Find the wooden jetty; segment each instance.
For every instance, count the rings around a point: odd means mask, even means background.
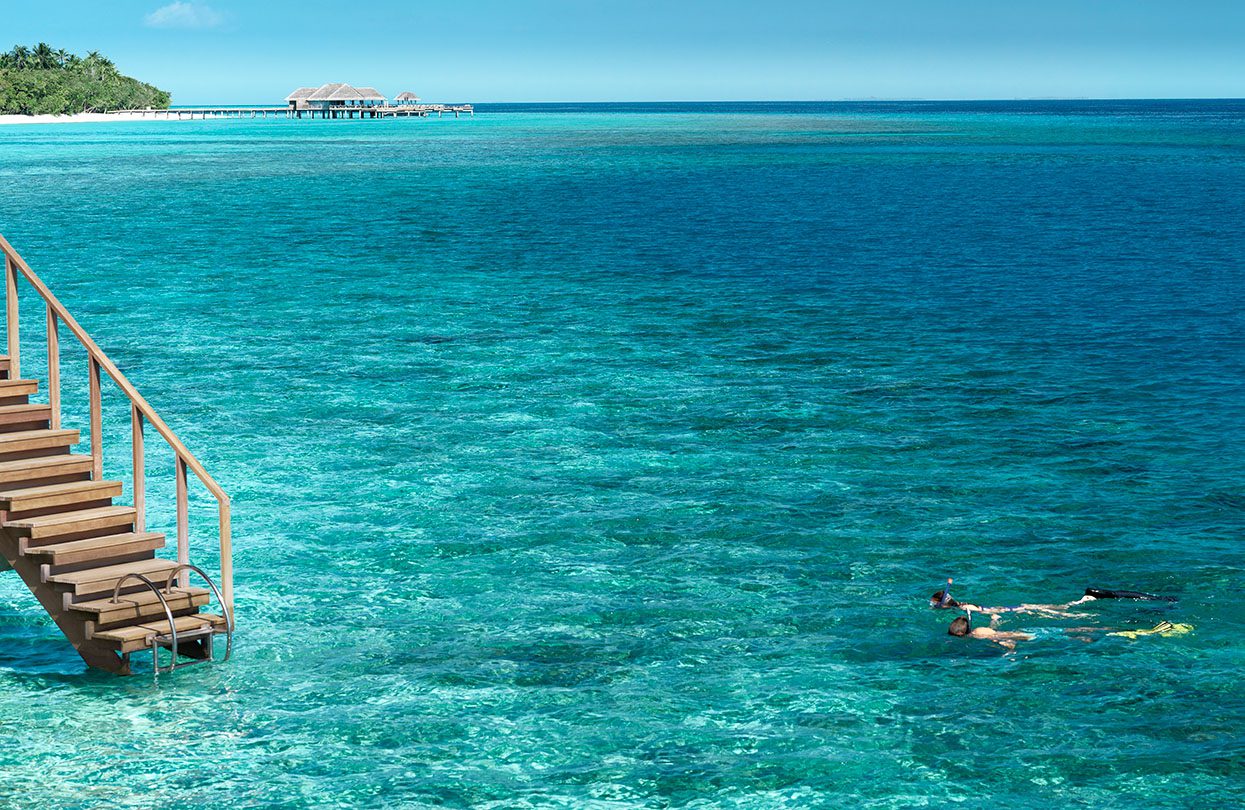
[[[5,266],[7,354],[0,357],[0,570],[14,569],[89,666],[129,675],[131,653],[151,651],[155,676],[184,666],[213,660],[215,636],[226,634],[225,661],[230,655],[234,627],[230,499],[209,473],[8,242],[0,237]],[[165,535],[147,531],[144,442],[147,425],[171,447],[175,457],[176,559],[157,558],[156,551],[165,546]],[[102,373],[110,377],[130,405],[132,505],[113,504],[123,491],[123,481],[103,478]],[[62,325],[87,353],[89,391],[89,454],[73,454],[69,449],[80,442],[80,431],[61,427],[60,343]],[[40,381],[21,377],[18,282],[22,278],[46,306],[47,404],[30,403]],[[219,519],[219,589],[203,570],[190,562],[188,472],[193,472],[216,501]],[[220,607],[217,614],[199,612],[214,599]],[[172,653],[168,665],[159,663],[162,648]],[[204,581],[191,587],[190,573]]]
[[[463,115],[474,116],[473,105],[404,104],[380,106],[335,105],[319,108],[297,109],[285,106],[233,107],[194,107],[162,109],[139,109],[111,111],[109,114],[172,119],[245,118],[273,118],[370,119],[421,117],[452,115],[457,118]]]

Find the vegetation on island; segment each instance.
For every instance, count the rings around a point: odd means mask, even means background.
[[[110,60],[95,51],[81,57],[60,49],[54,49],[46,43],[40,43],[32,48],[19,45],[0,55],[0,114],[73,114],[85,112],[101,112],[120,109],[154,108],[165,109],[170,105],[170,93],[121,74]]]

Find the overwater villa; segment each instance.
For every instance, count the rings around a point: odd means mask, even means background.
[[[357,88],[345,83],[329,83],[317,88],[303,87],[296,90],[285,98],[291,110],[312,110],[325,111],[337,106],[356,107],[384,106],[387,98],[371,87]]]
[[[412,91],[404,91],[396,96],[392,105],[382,93],[372,87],[356,88],[346,83],[329,83],[317,88],[306,87],[298,88],[286,97],[287,115],[291,117],[301,117],[305,114],[310,117],[339,118],[376,118],[396,116],[423,115],[433,112],[440,114],[446,112],[472,112],[470,105],[447,107],[443,105],[419,105],[420,98]]]

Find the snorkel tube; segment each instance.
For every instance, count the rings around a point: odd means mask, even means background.
[[[946,608],[952,601],[950,587],[953,582],[953,578],[948,578],[946,587],[942,590],[940,599],[935,603],[933,599],[931,599],[931,605],[937,608]]]

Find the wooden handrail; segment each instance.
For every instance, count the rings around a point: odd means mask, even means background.
[[[57,333],[57,322],[63,323],[87,351],[91,376],[91,442],[97,479],[102,462],[102,438],[99,429],[102,420],[99,386],[99,371],[105,372],[128,398],[132,406],[132,425],[140,430],[144,419],[174,449],[177,465],[179,563],[185,563],[188,514],[186,499],[185,470],[191,470],[218,502],[220,521],[221,582],[224,599],[232,611],[233,595],[229,497],[198,460],[76,320],[4,237],[0,235],[0,251],[5,255],[7,332],[11,374],[15,378],[20,377],[20,343],[18,323],[17,274],[21,274],[47,305],[49,352],[49,396],[53,409],[53,417],[59,422],[60,399],[59,384],[59,343]],[[136,508],[142,508],[145,494],[141,483],[136,488]],[[140,438],[133,455],[136,464],[142,460],[142,446]],[[144,474],[136,469],[135,478],[140,481]]]

